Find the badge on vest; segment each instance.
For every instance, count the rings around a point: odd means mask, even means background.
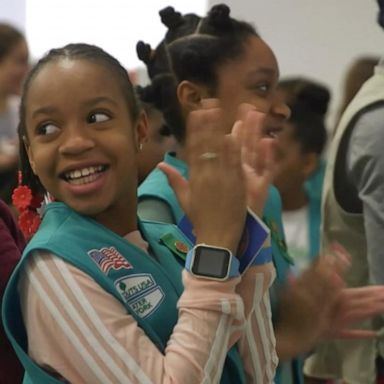
[[[152,313],[159,307],[165,296],[163,291],[156,283],[152,275],[143,273],[144,274],[135,274],[123,277],[115,281],[115,286],[122,298],[136,314],[139,318],[144,318],[148,316]]]
[[[104,247],[100,249],[93,249],[87,252],[91,258],[106,275],[110,269],[120,270],[118,269],[131,269],[133,268],[131,264],[115,249],[117,248],[110,246],[112,247]]]

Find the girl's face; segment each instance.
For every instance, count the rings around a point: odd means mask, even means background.
[[[20,94],[22,86],[22,84],[28,70],[28,50],[26,42],[22,40],[16,44],[10,51],[0,62],[0,92],[7,95],[16,94]]]
[[[289,122],[285,122],[283,129],[279,134],[276,143],[276,155],[277,167],[274,178],[274,184],[282,194],[290,193],[296,193],[299,189],[303,187],[305,181],[316,168],[318,163],[319,157],[315,152],[304,152],[301,144],[298,138],[296,138],[296,129],[295,125]]]
[[[227,62],[220,66],[217,73],[218,84],[215,95],[220,101],[222,107],[225,112],[229,126],[231,126],[237,118],[238,108],[241,104],[245,103],[253,105],[256,109],[266,114],[266,129],[267,133],[276,133],[281,131],[283,122],[289,117],[290,113],[289,109],[286,104],[282,101],[276,90],[278,82],[279,74],[278,65],[275,56],[267,44],[261,39],[253,35],[246,43],[244,53],[238,58]]]
[[[145,133],[146,127],[146,119],[142,114],[136,123],[132,122],[128,107],[119,84],[109,70],[98,64],[80,60],[61,59],[44,66],[32,81],[26,99],[27,150],[32,169],[48,192],[56,199],[64,202],[79,213],[91,216],[102,223],[109,217],[122,218],[130,207],[136,209],[136,198],[137,176],[136,155],[140,140]]]

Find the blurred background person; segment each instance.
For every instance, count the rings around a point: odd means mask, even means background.
[[[285,122],[283,130],[277,135],[277,153],[278,165],[274,184],[278,189],[281,195],[283,210],[283,221],[288,249],[295,262],[293,269],[295,273],[299,273],[308,267],[319,253],[321,196],[324,173],[324,163],[322,155],[327,139],[327,132],[325,124],[325,119],[330,99],[330,92],[327,87],[307,78],[287,78],[279,83],[279,92],[292,111],[289,120]]]
[[[19,98],[21,91],[23,81],[28,70],[28,49],[26,41],[22,33],[11,25],[0,22],[0,196],[7,204],[11,204],[11,197],[12,191],[17,182],[17,169],[18,159],[17,136]]]
[[[378,63],[381,57],[375,56],[361,56],[352,62],[348,68],[345,75],[342,92],[342,99],[338,114],[338,121],[339,121],[344,111],[348,105],[350,103],[361,87],[374,73],[374,68]]]
[[[137,91],[139,96],[142,101],[143,107],[147,115],[148,121],[148,132],[147,137],[140,150],[138,157],[138,170],[139,182],[140,184],[156,166],[159,163],[163,160],[164,156],[167,152],[171,152],[174,148],[176,143],[174,138],[164,120],[163,114],[148,94],[148,88],[137,87]]]

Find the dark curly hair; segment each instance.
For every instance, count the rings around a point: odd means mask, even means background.
[[[299,77],[297,78],[287,78],[279,82],[279,87],[285,94],[287,104],[291,110],[291,115],[289,121],[294,125],[295,131],[295,137],[300,143],[303,152],[314,152],[320,155],[324,149],[327,139],[327,132],[325,123],[325,119],[331,95],[329,89],[324,85],[309,79]]]
[[[44,194],[45,191],[37,176],[32,171],[28,158],[25,146],[24,140],[28,139],[26,125],[26,105],[28,97],[28,92],[35,77],[47,64],[64,59],[79,60],[85,60],[100,65],[107,69],[119,84],[123,95],[130,110],[130,115],[133,121],[138,118],[141,108],[136,96],[135,91],[125,68],[119,62],[119,61],[99,47],[87,44],[78,43],[76,44],[69,44],[61,48],[53,49],[39,60],[29,73],[24,85],[20,108],[20,120],[18,130],[20,145],[20,168],[22,171],[23,183],[29,185],[34,194]]]
[[[142,100],[153,104],[163,112],[165,120],[171,131],[179,142],[183,142],[185,134],[185,125],[177,95],[177,86],[181,81],[186,80],[192,81],[198,84],[205,85],[214,97],[217,84],[217,71],[220,66],[227,61],[238,57],[243,54],[246,41],[252,36],[259,36],[251,24],[233,19],[230,15],[230,8],[226,5],[220,4],[212,7],[205,18],[192,14],[182,15],[171,7],[167,7],[159,12],[161,20],[168,30],[164,38],[154,51],[149,45],[141,41],[137,43],[137,55],[146,65],[151,84],[144,89],[141,96]]]

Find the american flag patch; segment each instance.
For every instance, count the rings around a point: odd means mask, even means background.
[[[108,273],[108,271],[112,268],[116,270],[123,269],[131,269],[133,268],[131,264],[113,247],[104,247],[99,250],[95,249],[88,251],[88,254],[104,273]]]

